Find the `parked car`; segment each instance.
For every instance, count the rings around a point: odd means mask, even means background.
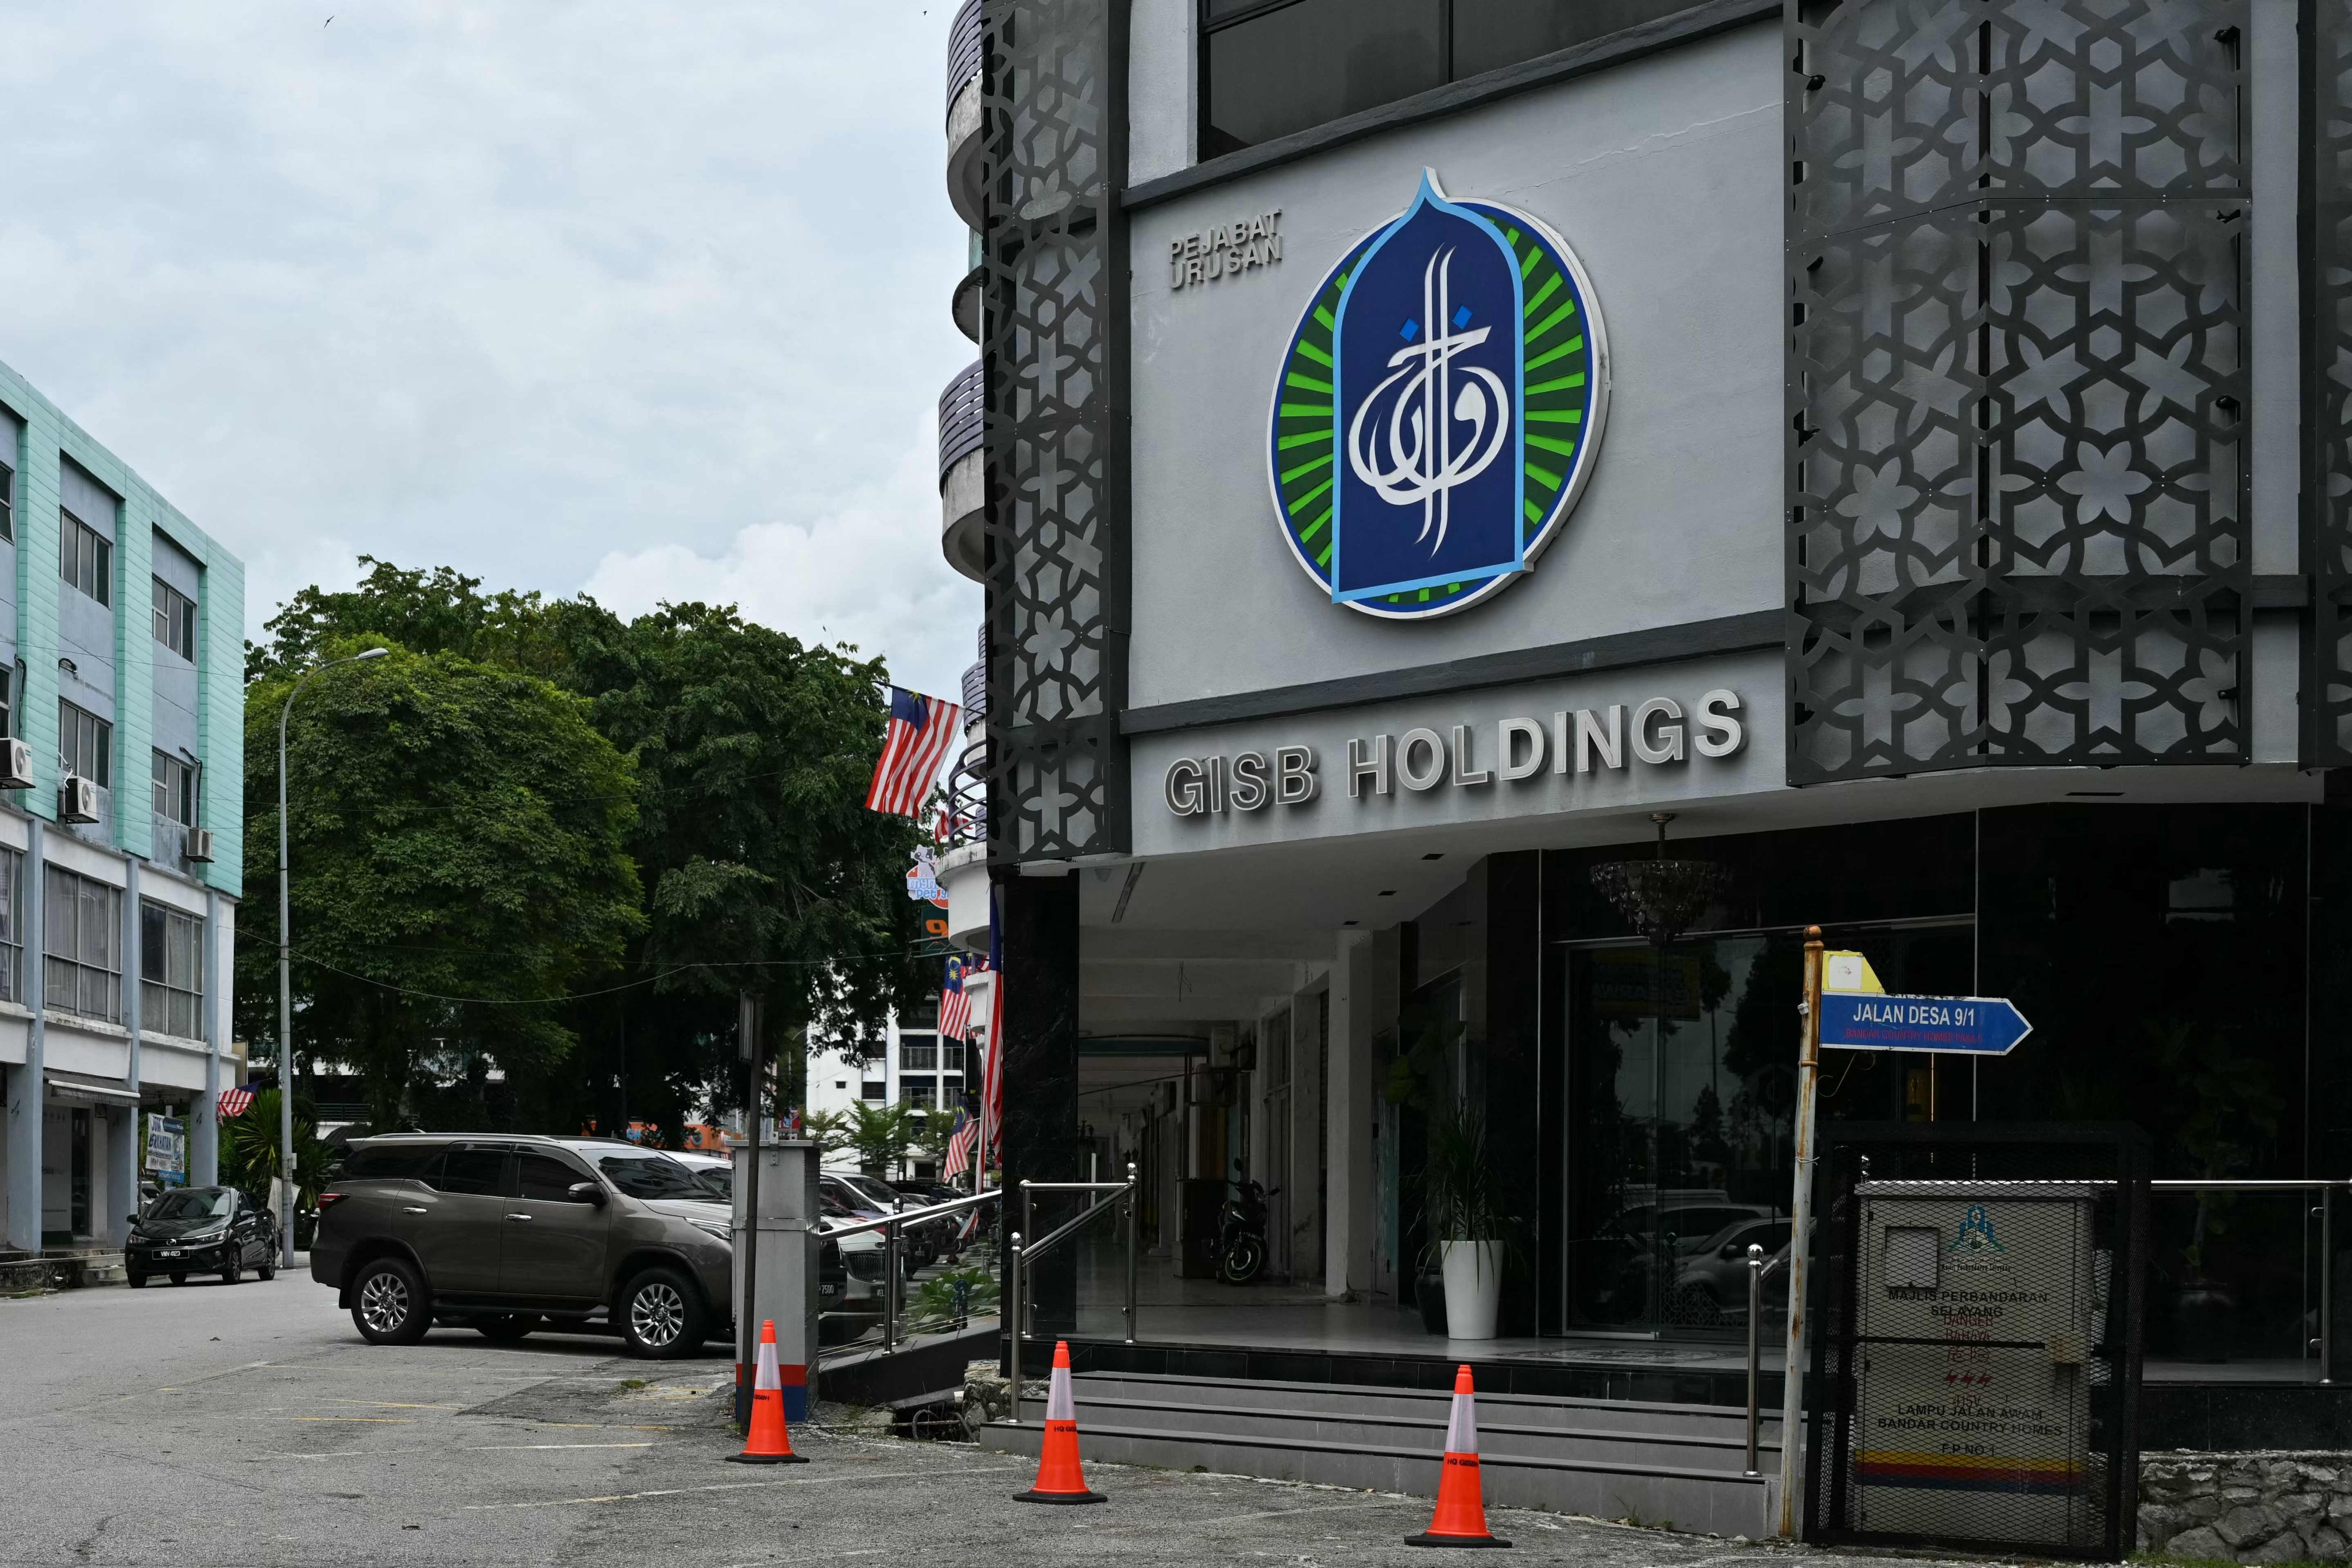
[[[852,1184],[837,1173],[824,1173],[819,1177],[820,1194],[837,1204],[859,1220],[878,1219],[897,1212],[896,1205],[887,1205],[862,1187]],[[911,1278],[922,1262],[919,1247],[910,1244],[901,1247],[901,1275]],[[886,1247],[879,1231],[864,1233],[874,1237],[877,1254]],[[874,1277],[879,1279],[881,1265],[877,1258]]]
[[[335,1288],[362,1337],[374,1343],[414,1343],[436,1323],[471,1326],[493,1341],[515,1341],[541,1327],[618,1333],[640,1355],[667,1358],[690,1354],[707,1337],[725,1333],[731,1319],[732,1258],[729,1212],[687,1166],[667,1153],[615,1141],[473,1134],[396,1134],[354,1141],[342,1172],[320,1194],[320,1228],[310,1255],[313,1279]]]
[[[1769,1261],[1785,1255],[1793,1225],[1789,1217],[1776,1218],[1746,1219],[1727,1225],[1693,1247],[1677,1269],[1672,1299],[1672,1321],[1678,1324],[1702,1326],[1746,1320],[1748,1291],[1748,1247],[1760,1244]]]
[[[248,1267],[265,1281],[276,1278],[278,1226],[268,1210],[234,1187],[211,1186],[165,1191],[141,1214],[129,1216],[131,1227],[125,1247],[126,1282],[136,1289],[159,1274],[180,1285],[192,1274],[217,1273],[224,1284],[236,1285]]]
[[[879,1232],[862,1232],[855,1235],[827,1238],[820,1268],[820,1314],[845,1312],[855,1316],[879,1316],[879,1283],[885,1269],[886,1243]],[[676,1152],[670,1156],[688,1168],[710,1194],[732,1214],[732,1161],[701,1153]],[[819,1194],[824,1221],[835,1224],[870,1217],[868,1211],[852,1207],[838,1190],[821,1184]]]
[[[911,1255],[916,1268],[933,1262],[947,1250],[953,1235],[953,1226],[942,1217],[902,1226],[902,1250]],[[880,1177],[862,1174],[841,1173],[839,1179],[869,1196],[885,1212],[893,1213],[927,1206],[925,1200],[906,1194]]]

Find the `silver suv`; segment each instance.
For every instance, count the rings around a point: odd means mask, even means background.
[[[523,1136],[416,1133],[354,1140],[341,1172],[322,1191],[310,1264],[313,1279],[334,1287],[362,1337],[373,1343],[414,1343],[435,1324],[470,1326],[494,1341],[517,1341],[539,1327],[621,1333],[635,1353],[662,1359],[687,1355],[730,1326],[732,1269],[730,1211],[683,1165],[665,1153],[625,1142]]]

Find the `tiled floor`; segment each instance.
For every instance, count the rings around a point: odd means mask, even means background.
[[[1422,1356],[1473,1355],[1479,1361],[1520,1361],[1731,1372],[1746,1367],[1745,1340],[1730,1334],[1717,1342],[1594,1335],[1497,1339],[1485,1342],[1445,1341],[1426,1332],[1417,1311],[1382,1300],[1334,1301],[1315,1287],[1267,1283],[1236,1288],[1214,1280],[1176,1278],[1172,1260],[1144,1256],[1138,1269],[1139,1338],[1150,1342]],[[1113,1247],[1096,1247],[1081,1253],[1079,1333],[1092,1337],[1120,1338],[1125,1291],[1124,1254]],[[2307,1361],[2202,1363],[2148,1362],[2143,1373],[2147,1381],[2168,1383],[2316,1383],[2317,1363]],[[1780,1321],[1770,1320],[1760,1359],[1763,1370],[1777,1375],[1784,1360]]]

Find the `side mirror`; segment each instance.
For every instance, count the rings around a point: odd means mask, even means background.
[[[1718,1257],[1724,1259],[1732,1259],[1739,1256],[1741,1250],[1739,1245],[1736,1242],[1725,1244],[1718,1251]]]
[[[127,1223],[134,1226],[141,1222],[139,1214],[134,1213],[126,1216]]]
[[[583,1181],[572,1184],[567,1188],[567,1196],[571,1201],[585,1202],[601,1208],[606,1205],[608,1198],[603,1187],[599,1184]]]

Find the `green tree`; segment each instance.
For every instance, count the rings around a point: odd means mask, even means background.
[[[489,1053],[507,1071],[518,1124],[559,1131],[649,1121],[672,1139],[701,1110],[739,1108],[745,1089],[735,1042],[738,991],[761,994],[767,1046],[784,1058],[773,1110],[806,1103],[806,1045],[856,1058],[872,1052],[891,1008],[914,1006],[937,983],[936,963],[912,957],[923,944],[919,908],[904,896],[904,870],[920,833],[912,822],[864,810],[863,798],[887,722],[887,673],[846,647],[813,647],[719,606],[675,605],[627,622],[587,599],[482,592],[480,581],[446,569],[412,570],[370,559],[366,579],[348,593],[304,589],[268,624],[269,639],[247,651],[257,687],[248,711],[276,713],[268,683],[367,638],[541,678],[585,700],[588,722],[635,766],[626,847],[638,869],[640,921],[611,963],[572,983],[583,995],[551,1017],[576,1044],[560,1073],[524,1052]],[[252,769],[252,843],[261,846],[275,775]],[[434,1019],[454,1043],[473,1044],[478,1016]],[[306,690],[302,705],[349,673],[341,670]],[[394,970],[342,966],[406,984]],[[309,874],[299,848],[294,860],[298,889]]]
[[[879,1104],[860,1100],[853,1105],[847,1121],[848,1143],[856,1151],[862,1168],[889,1177],[903,1170],[907,1148],[915,1132],[915,1118],[911,1108],[903,1105]]]
[[[949,1145],[953,1132],[956,1112],[952,1106],[929,1108],[919,1113],[910,1141],[922,1158],[932,1163],[935,1171],[943,1169],[949,1154]]]
[[[389,658],[341,668],[309,684],[293,713],[289,736],[289,797],[298,1047],[307,1063],[326,1058],[353,1064],[366,1086],[374,1126],[401,1126],[403,1099],[420,1060],[457,1041],[478,1071],[544,1076],[574,1040],[554,999],[612,970],[642,924],[640,884],[625,842],[635,812],[634,769],[588,722],[586,702],[534,676],[449,654],[422,655],[395,647]],[[266,676],[248,691],[247,882],[257,889],[275,885],[278,721],[291,683],[282,673]],[[277,1041],[276,900],[257,897],[247,906],[238,956],[240,1022],[249,1040]],[[318,650],[332,658],[362,645],[328,642]]]
[[[268,1089],[257,1091],[244,1114],[220,1122],[219,1175],[224,1184],[236,1187],[259,1201],[268,1201],[270,1184],[282,1171],[279,1090]],[[314,1135],[313,1110],[306,1098],[297,1095],[293,1129],[298,1206],[309,1207],[323,1182],[331,1150]]]

